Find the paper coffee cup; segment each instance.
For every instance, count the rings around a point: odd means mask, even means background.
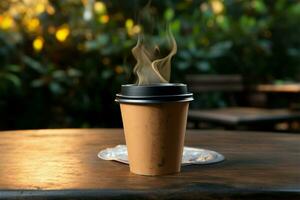
[[[189,102],[193,100],[193,95],[187,92],[186,84],[154,84],[152,85],[139,86],[135,85],[122,85],[121,93],[117,94],[116,101],[120,103],[125,136],[128,152],[130,171],[136,174],[145,175],[160,175],[176,173],[180,171],[186,126],[188,108]]]

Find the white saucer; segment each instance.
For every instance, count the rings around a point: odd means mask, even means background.
[[[184,147],[182,161],[182,166],[187,165],[198,164],[202,165],[203,164],[210,164],[220,162],[224,160],[225,158],[223,155],[217,152],[209,150],[190,147]],[[127,164],[129,164],[128,157],[127,149],[126,145],[117,145],[116,147],[110,148],[105,149],[99,152],[98,155],[99,158],[105,160],[112,160]]]

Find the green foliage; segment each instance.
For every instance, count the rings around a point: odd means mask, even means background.
[[[28,17],[28,13],[33,12],[27,5],[28,10],[14,15],[10,12],[12,7],[21,2],[15,1],[1,5],[0,28],[0,105],[1,116],[0,129],[15,129],[61,127],[118,127],[121,123],[118,105],[114,101],[115,94],[119,91],[121,84],[132,82],[134,78],[131,73],[135,62],[131,54],[131,49],[136,43],[139,30],[138,23],[138,12],[146,5],[147,1],[128,0],[124,1],[94,1],[99,3],[93,10],[93,5],[89,8],[88,1],[74,0],[55,1],[51,0],[48,8],[37,13],[32,13],[30,17],[39,20],[38,28],[34,26],[34,21]],[[288,0],[260,0],[238,1],[231,0],[159,1],[153,0],[151,6],[150,24],[144,24],[143,30],[152,31],[151,39],[159,44],[164,44],[164,29],[169,25],[178,43],[178,52],[172,63],[172,82],[183,82],[185,74],[190,73],[212,74],[217,73],[223,74],[240,73],[245,77],[247,83],[252,84],[263,82],[268,82],[294,80],[299,77],[300,69],[300,25],[300,5],[298,1]],[[219,95],[209,97],[201,97],[206,103],[201,107],[222,106],[226,104]],[[4,16],[9,16],[15,21],[11,28],[6,27],[10,25]],[[84,6],[81,2],[88,2]]]

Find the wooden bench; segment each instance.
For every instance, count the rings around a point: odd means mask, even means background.
[[[229,93],[229,101],[232,106],[225,108],[216,108],[203,110],[203,109],[190,110],[189,115],[189,121],[193,122],[196,128],[198,127],[199,123],[206,123],[218,125],[231,129],[236,129],[242,126],[248,129],[264,129],[272,127],[277,123],[282,122],[288,122],[300,119],[300,112],[288,110],[289,109],[272,109],[248,107],[239,107],[236,100],[235,95],[243,91],[244,87],[243,84],[243,80],[241,76],[236,74],[232,75],[189,75],[186,77],[186,81],[191,91],[196,94],[200,94],[216,92]],[[197,98],[194,100],[197,101]]]

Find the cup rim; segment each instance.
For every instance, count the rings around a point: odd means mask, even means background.
[[[129,84],[123,84],[122,87],[149,87],[147,88],[152,87],[161,87],[176,86],[186,86],[186,84],[182,83],[152,83],[150,84],[145,85]]]

